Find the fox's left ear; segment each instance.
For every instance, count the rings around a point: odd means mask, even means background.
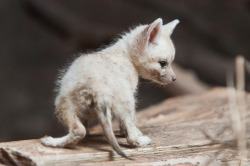
[[[177,19],[174,20],[168,23],[163,26],[163,31],[166,32],[170,37],[172,33],[176,26],[179,22],[179,20]]]
[[[158,43],[159,39],[161,35],[162,30],[163,22],[161,18],[158,18],[152,23],[144,27],[143,31],[136,36],[134,46],[136,46],[132,48],[138,48],[134,51],[140,51],[142,53],[149,45],[153,44],[153,45]]]
[[[146,28],[147,32],[147,42],[148,44],[152,43],[156,43],[158,39],[159,39],[161,35],[161,31],[163,24],[163,22],[161,18],[159,18],[157,19]]]

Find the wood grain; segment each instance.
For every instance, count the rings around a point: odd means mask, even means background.
[[[169,165],[221,165],[225,164],[238,165],[250,165],[250,159],[249,146],[246,159],[240,159],[238,152],[236,142],[231,129],[231,120],[230,109],[228,101],[227,90],[223,88],[217,88],[200,95],[190,95],[169,99],[159,104],[138,112],[138,125],[145,134],[151,137],[153,141],[151,145],[139,148],[131,148],[126,142],[125,138],[123,138],[116,132],[118,141],[126,154],[135,159],[131,161],[125,159],[117,155],[106,141],[99,126],[92,128],[90,136],[82,141],[79,145],[72,149],[52,148],[42,146],[38,139],[0,143],[0,163],[14,165]],[[249,145],[250,131],[250,104],[248,101],[246,118],[247,126],[247,139]],[[118,125],[114,122],[114,131],[118,129]],[[249,99],[250,95],[246,94]]]

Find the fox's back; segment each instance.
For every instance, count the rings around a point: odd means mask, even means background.
[[[93,93],[104,93],[112,95],[112,93],[116,93],[122,89],[130,88],[128,89],[131,90],[135,89],[137,84],[138,79],[135,75],[135,69],[133,69],[133,66],[130,61],[121,55],[109,54],[96,53],[92,54],[83,55],[76,59],[68,69],[60,82],[60,90],[62,94],[72,93],[71,92],[78,88],[84,87],[89,90]]]

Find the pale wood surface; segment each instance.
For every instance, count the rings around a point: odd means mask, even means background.
[[[72,149],[51,148],[42,146],[39,140],[29,140],[0,143],[0,163],[5,163],[13,165],[169,165],[221,165],[225,164],[238,165],[250,165],[250,154],[248,150],[246,159],[241,160],[238,153],[236,142],[232,136],[230,111],[228,101],[226,89],[221,88],[217,88],[200,95],[190,95],[166,100],[159,104],[137,113],[138,125],[144,133],[152,138],[152,144],[145,147],[137,148],[130,148],[126,142],[125,138],[121,138],[117,131],[117,138],[122,148],[126,154],[135,160],[127,160],[117,155],[106,142],[101,130],[99,125],[91,130],[91,136],[83,140],[81,144]],[[247,105],[247,134],[248,144],[250,141],[250,102]],[[117,126],[114,122],[114,129],[117,130]],[[250,95],[247,95],[249,99]]]

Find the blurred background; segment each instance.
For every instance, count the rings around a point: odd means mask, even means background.
[[[226,74],[234,69],[234,58],[239,54],[244,55],[246,59],[250,60],[250,0],[188,0],[177,0],[173,1],[167,0],[78,0],[71,1],[64,0],[0,0],[0,141],[39,138],[45,135],[59,136],[65,131],[54,116],[54,101],[55,95],[54,91],[55,83],[59,69],[73,60],[76,53],[89,51],[110,44],[114,38],[134,25],[143,24],[148,24],[160,17],[167,23],[177,18],[181,21],[173,33],[172,38],[176,47],[176,57],[174,66],[178,81],[174,84],[163,87],[152,84],[145,80],[140,83],[138,97],[138,110],[142,109],[170,97],[192,93],[201,93],[212,87],[219,86],[226,86]],[[250,80],[248,75],[246,82],[246,89],[250,91]]]

